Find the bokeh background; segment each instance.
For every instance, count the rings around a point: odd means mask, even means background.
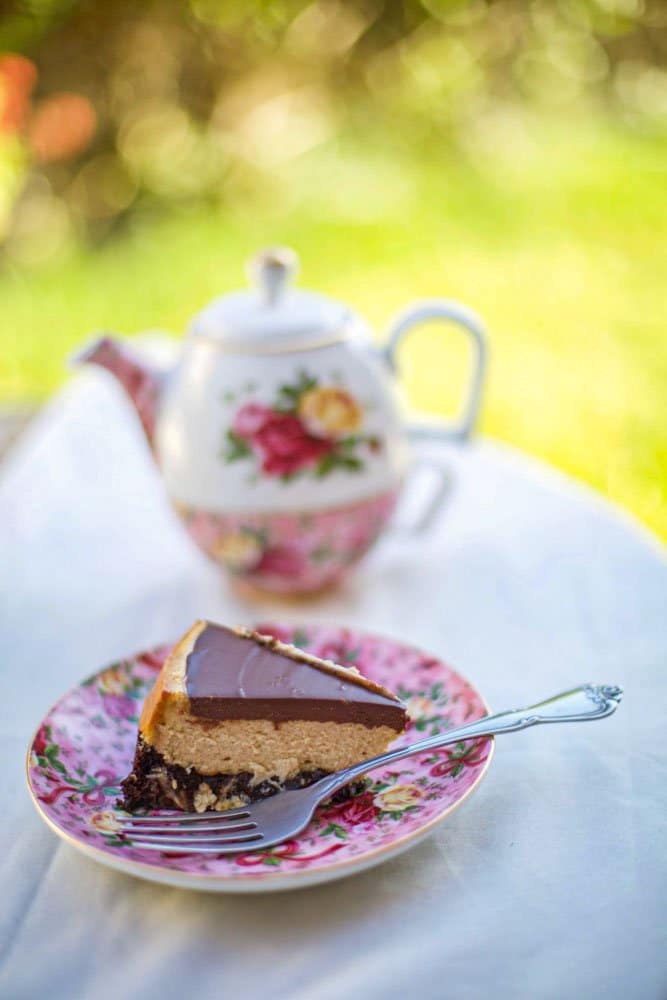
[[[0,0],[0,409],[37,405],[66,378],[65,357],[92,329],[109,328],[128,334],[151,327],[181,333],[192,313],[214,295],[242,284],[245,257],[266,244],[289,243],[302,255],[302,283],[353,302],[382,331],[394,311],[417,296],[443,295],[465,300],[486,317],[494,356],[481,429],[546,459],[627,507],[667,538],[667,3],[659,0],[195,0]],[[467,358],[456,334],[427,326],[406,346],[403,360],[409,397],[416,407],[435,414],[453,411]]]

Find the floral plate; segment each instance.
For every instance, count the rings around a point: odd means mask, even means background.
[[[394,766],[371,771],[366,790],[347,802],[320,808],[311,823],[299,836],[267,850],[221,856],[182,854],[159,855],[138,849],[118,836],[118,818],[124,815],[115,805],[120,782],[130,770],[142,704],[169,650],[166,646],[121,661],[93,675],[62,697],[44,718],[32,742],[27,761],[28,785],[39,813],[54,832],[87,855],[111,867],[157,882],[209,891],[250,892],[287,889],[329,881],[371,867],[398,854],[425,837],[475,789],[489,766],[494,740],[485,739],[407,758]],[[394,640],[335,626],[288,627],[262,624],[256,628],[323,657],[357,667],[364,675],[391,688],[406,702],[411,723],[399,741],[409,743],[485,715],[489,710],[480,695],[465,679],[435,658]]]

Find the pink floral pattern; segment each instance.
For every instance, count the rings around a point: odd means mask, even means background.
[[[340,582],[347,572],[368,551],[383,529],[395,506],[398,491],[390,491],[373,498],[335,509],[307,514],[218,514],[180,505],[176,506],[194,540],[212,558],[236,577],[267,590],[283,593],[304,593]]]
[[[443,816],[477,784],[485,770],[492,741],[480,740],[405,759],[396,765],[370,772],[364,792],[345,803],[320,808],[309,827],[298,837],[270,849],[229,856],[161,855],[140,850],[118,835],[118,819],[124,814],[115,806],[120,781],[130,769],[141,705],[169,649],[165,647],[135,656],[99,672],[65,695],[50,711],[36,733],[30,751],[29,784],[40,811],[50,822],[76,843],[122,859],[130,872],[147,875],[165,870],[233,882],[239,879],[278,878],[284,873],[323,871],[333,865],[352,867],[420,833]],[[319,655],[335,655],[340,662],[356,666],[365,675],[394,689],[407,701],[411,720],[408,731],[399,738],[404,744],[486,714],[485,705],[478,693],[459,675],[439,661],[399,642],[333,626],[282,627],[264,623],[256,627]]]
[[[262,471],[270,476],[278,476],[286,479],[292,477],[301,470],[313,466],[332,452],[334,441],[315,437],[310,434],[299,419],[291,413],[277,412],[257,404],[246,404],[238,412],[231,430],[232,440],[230,449],[227,453],[227,462],[245,456],[241,443],[250,451],[255,451],[261,461]]]
[[[244,402],[236,412],[227,433],[222,455],[226,463],[254,460],[263,475],[289,481],[301,473],[323,478],[336,469],[357,473],[364,468],[363,454],[366,450],[377,451],[382,445],[377,436],[360,433],[363,417],[361,406],[348,391],[338,385],[320,385],[317,379],[302,370],[293,382],[282,385],[270,406],[254,400]]]
[[[164,380],[159,372],[146,366],[139,357],[125,344],[108,337],[102,337],[90,344],[78,355],[77,363],[92,363],[104,368],[113,373],[127,393],[135,408],[151,448],[153,448],[157,410]]]

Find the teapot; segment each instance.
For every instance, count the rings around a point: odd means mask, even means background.
[[[76,361],[103,366],[120,381],[137,412],[160,469],[168,495],[196,543],[234,578],[259,589],[288,594],[309,593],[339,582],[375,542],[389,521],[410,464],[409,438],[432,437],[464,444],[471,436],[479,410],[486,359],[486,337],[482,322],[471,310],[453,301],[434,299],[415,303],[393,321],[383,348],[376,348],[364,320],[347,306],[316,293],[292,287],[298,259],[290,249],[264,250],[249,263],[253,288],[218,297],[193,319],[178,362],[167,374],[151,366],[140,352],[106,335],[81,350]],[[417,324],[433,319],[455,322],[471,341],[473,361],[462,413],[456,425],[404,426],[396,376],[396,350],[403,339]]]

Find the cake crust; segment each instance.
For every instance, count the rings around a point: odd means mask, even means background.
[[[187,696],[185,690],[185,674],[187,654],[199,635],[207,625],[206,621],[198,620],[188,631],[176,645],[165,662],[155,683],[145,701],[139,721],[139,732],[148,743],[152,743],[156,727],[162,720],[166,706],[169,701],[180,702],[183,709],[187,709]]]
[[[131,812],[141,809],[178,809],[189,812],[222,811],[264,799],[280,791],[305,787],[326,776],[327,770],[303,770],[282,782],[268,778],[257,783],[251,771],[211,775],[200,774],[196,769],[168,763],[156,749],[139,739],[135,753],[132,772],[121,784],[123,795],[119,805]],[[331,802],[345,801],[365,788],[366,782],[362,779],[351,783],[334,793]]]

